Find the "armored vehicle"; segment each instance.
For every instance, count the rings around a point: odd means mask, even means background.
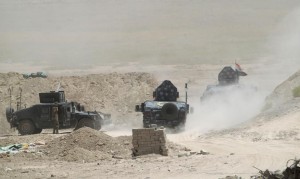
[[[186,121],[187,114],[189,113],[189,104],[187,104],[187,95],[186,98],[186,102],[177,101],[179,94],[176,87],[169,80],[165,80],[156,89],[153,93],[154,100],[148,100],[144,102],[140,105],[136,105],[135,110],[137,112],[143,112],[143,124],[144,128],[147,128],[154,124],[158,126],[162,126],[172,128],[176,128],[185,125]],[[186,86],[187,89],[187,83]]]
[[[218,84],[216,85],[208,85],[205,91],[201,97],[201,101],[203,101],[214,95],[218,94],[222,94],[222,93],[226,94],[226,93],[231,91],[243,89],[248,88],[256,89],[254,87],[244,86],[246,85],[239,84],[239,77],[242,76],[247,76],[247,72],[246,74],[241,68],[240,65],[236,63],[235,65],[235,69],[234,69],[230,66],[226,66],[219,72],[218,77]]]
[[[7,120],[10,124],[12,128],[15,126],[21,135],[25,135],[41,133],[42,129],[53,128],[52,117],[52,111],[51,113],[53,107],[58,107],[59,127],[60,129],[69,128],[73,128],[78,129],[85,126],[98,130],[100,130],[103,120],[101,116],[96,111],[94,112],[84,111],[84,106],[83,106],[76,102],[66,102],[65,97],[64,91],[58,91],[56,92],[52,91],[45,93],[39,93],[40,103],[27,108],[16,111],[9,106],[6,110],[6,114]]]

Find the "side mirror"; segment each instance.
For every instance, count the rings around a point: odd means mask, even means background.
[[[140,105],[136,105],[135,108],[135,112],[141,112]]]
[[[145,104],[146,103],[141,103],[141,107],[140,111],[143,112],[144,112]]]
[[[138,112],[144,112],[144,108],[145,104],[143,103],[140,104],[142,105],[136,105],[135,107],[135,111]]]

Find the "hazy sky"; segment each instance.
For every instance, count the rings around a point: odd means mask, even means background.
[[[269,36],[280,22],[291,12],[300,5],[300,0],[189,0],[0,0],[0,64],[16,63],[30,65],[45,66],[49,69],[54,68],[71,68],[75,67],[86,68],[97,65],[125,62],[138,62],[150,64],[195,63],[222,63],[231,62],[236,59],[245,60],[254,60],[265,56],[265,49]]]

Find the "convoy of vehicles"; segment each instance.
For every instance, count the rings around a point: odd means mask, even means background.
[[[21,135],[34,134],[40,133],[44,129],[53,128],[52,119],[53,116],[52,111],[52,107],[58,107],[59,129],[72,128],[78,129],[85,126],[98,130],[100,130],[102,125],[110,120],[111,115],[95,111],[85,111],[84,107],[77,102],[69,102],[65,100],[65,95],[64,91],[53,91],[45,93],[39,93],[40,103],[27,108],[22,109],[18,107],[16,111],[10,106],[6,108],[6,117],[12,128],[17,128],[17,129]],[[151,127],[151,125],[162,126],[172,128],[184,127],[187,119],[187,116],[190,112],[190,107],[187,101],[187,91],[186,93],[186,101],[176,101],[179,97],[179,93],[171,81],[165,80],[157,87],[153,93],[153,100],[147,100],[135,107],[135,112],[142,112],[143,116],[143,127],[146,128]],[[235,69],[229,66],[224,67],[218,75],[218,79],[219,83],[216,85],[209,85],[201,97],[201,102],[217,94],[226,94],[225,92],[234,88],[239,89],[245,87],[239,84],[239,77],[247,75],[237,63]],[[24,76],[24,78],[35,77],[47,77],[47,75],[39,71],[38,73]],[[187,83],[185,87],[187,88]]]

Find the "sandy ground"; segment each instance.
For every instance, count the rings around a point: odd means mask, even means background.
[[[28,159],[14,160],[10,161],[1,159],[1,168],[4,178],[18,177],[27,178],[49,178],[53,176],[57,178],[148,178],[218,178],[230,175],[237,175],[247,179],[252,175],[257,174],[257,170],[252,167],[253,166],[263,169],[277,170],[285,168],[285,163],[288,159],[292,159],[298,156],[300,140],[290,140],[289,135],[281,139],[273,139],[257,141],[250,137],[231,136],[230,137],[214,135],[207,138],[199,138],[194,136],[182,134],[167,134],[169,140],[173,141],[189,148],[193,151],[205,150],[210,152],[210,155],[196,155],[180,157],[176,154],[172,154],[167,157],[155,155],[144,156],[136,159],[115,159],[111,161],[103,160],[90,163],[57,161],[51,161],[36,159],[28,162]],[[298,117],[295,121],[299,124]],[[9,168],[11,170],[3,172]],[[299,112],[295,115],[299,116]],[[260,129],[255,132],[262,131]]]
[[[265,170],[284,170],[288,159],[300,158],[300,103],[299,98],[292,98],[291,90],[296,86],[300,86],[300,78],[299,71],[293,78],[287,79],[300,68],[299,39],[300,24],[299,17],[299,1],[295,0],[282,1],[278,0],[222,0],[192,0],[187,3],[182,1],[139,1],[135,0],[117,1],[85,1],[81,0],[39,1],[34,0],[20,1],[0,0],[0,108],[0,146],[16,143],[44,141],[47,145],[36,148],[35,153],[22,153],[0,158],[0,178],[139,178],[143,179],[156,178],[194,178],[213,179],[236,175],[246,178],[259,173],[253,166]],[[50,130],[44,130],[42,134],[27,136],[18,136],[17,132],[10,129],[5,117],[5,108],[9,103],[7,88],[14,85],[13,104],[17,102],[19,86],[23,88],[23,99],[30,106],[38,101],[36,94],[54,89],[60,81],[67,92],[66,98],[80,102],[92,110],[96,109],[111,113],[114,118],[113,124],[104,127],[100,131],[88,131],[78,134],[68,130],[54,136]],[[178,133],[167,131],[169,156],[149,155],[131,158],[130,145],[131,129],[141,127],[142,115],[134,112],[134,105],[149,99],[156,85],[166,79],[171,80],[177,87],[180,93],[180,100],[184,100],[184,82],[189,84],[188,99],[195,112],[188,116],[185,130]],[[239,82],[257,91],[232,91],[225,96],[203,103],[199,101],[207,85],[217,83],[218,72],[226,65],[233,65],[236,60],[248,74],[247,78],[242,76]],[[49,79],[22,79],[21,72],[47,71],[49,75]],[[197,152],[204,149],[210,155],[191,155],[187,149]],[[115,145],[119,152],[124,149],[119,158],[113,158]],[[6,73],[12,71],[19,73]]]
[[[299,127],[300,106],[299,100],[293,98],[292,102],[288,101],[284,108],[272,108],[265,112],[249,113],[243,113],[237,116],[232,116],[219,110],[216,104],[214,114],[221,113],[223,117],[213,122],[213,117],[208,115],[204,116],[196,112],[202,109],[198,105],[201,93],[198,93],[200,88],[205,88],[205,86],[194,89],[191,84],[191,95],[192,103],[195,108],[195,113],[190,115],[185,131],[178,133],[168,132],[167,137],[169,141],[182,146],[174,149],[169,156],[165,157],[157,155],[149,155],[131,159],[130,155],[122,159],[99,160],[88,162],[84,160],[71,161],[49,158],[43,154],[38,154],[28,155],[22,154],[1,159],[0,170],[3,178],[21,177],[24,178],[56,178],[218,178],[235,175],[247,178],[258,173],[254,166],[261,169],[280,170],[284,169],[287,160],[299,157],[299,148],[300,144]],[[65,135],[70,135],[70,133],[66,133],[58,135],[52,135],[49,131],[44,134],[34,135],[30,138],[26,138],[15,136],[1,136],[2,145],[6,140],[13,142],[33,142],[42,140],[48,142]],[[105,126],[102,130],[107,134],[114,137],[131,135],[131,126]],[[205,80],[215,82],[210,75],[204,76],[200,79],[197,78],[199,74],[207,74],[200,70],[200,68],[186,66],[186,68],[179,68],[183,71],[185,69],[186,74],[189,78],[194,79],[193,84],[201,83],[197,80]],[[172,67],[169,71],[170,76],[175,75],[174,82],[176,85],[182,83],[187,80],[184,75],[181,79],[177,73],[176,68]],[[188,155],[182,157],[178,155],[188,153],[183,147],[189,148],[192,151],[198,152],[201,150],[209,151],[210,155]],[[217,66],[212,66],[211,74],[217,73]],[[226,119],[230,117],[236,118],[241,121],[233,121]],[[248,107],[251,106],[252,101],[247,101]],[[223,122],[228,124],[218,128]],[[230,112],[230,109],[225,106],[221,106]],[[86,155],[90,156],[93,153],[87,152]],[[248,110],[254,110],[254,108],[245,108]],[[212,120],[212,123],[207,123],[207,120]],[[264,107],[260,103],[257,107]],[[157,66],[155,69],[162,69]]]

